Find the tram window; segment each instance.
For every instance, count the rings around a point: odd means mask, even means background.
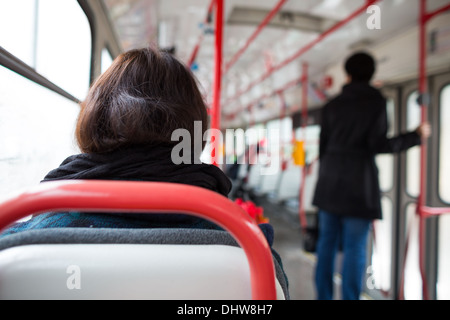
[[[267,123],[267,127],[263,124],[257,124],[252,126],[251,126],[247,129],[245,133],[246,143],[247,147],[254,146],[260,143],[265,141],[267,143],[268,138],[268,134],[266,130],[270,129],[268,124]],[[264,151],[261,156],[261,154],[257,156],[258,163],[261,163],[261,161],[265,161],[264,156]],[[255,158],[251,158],[253,159],[248,161],[256,161]]]
[[[248,146],[252,146],[262,142],[265,139],[267,139],[267,133],[268,132],[264,131],[268,129],[268,125],[267,127],[263,124],[255,124],[257,125],[250,126],[245,132],[246,145]]]
[[[273,120],[268,122],[267,125],[267,137],[269,141],[276,138],[280,139],[280,133],[281,121],[277,119],[278,120]],[[279,134],[274,135],[274,132],[276,132]]]
[[[450,270],[450,229],[450,216],[444,215],[439,218],[439,232],[438,255],[438,260],[437,283],[437,299],[442,300],[450,300],[450,275],[448,271]]]
[[[113,60],[112,56],[110,52],[107,48],[103,48],[101,56],[101,73],[105,72],[109,67],[112,64]]]
[[[419,225],[419,221],[416,214],[416,203],[412,203],[407,206],[406,212],[407,222],[407,226],[411,231],[409,242],[408,253],[405,265],[405,276],[404,289],[405,299],[410,300],[422,300],[422,283],[419,265],[419,239],[418,235]]]
[[[246,139],[247,145],[255,145],[260,142],[265,137],[267,137],[267,134],[264,134],[265,127],[264,124],[255,124],[257,125],[250,126],[246,131]]]
[[[321,129],[320,125],[314,125],[304,128],[296,128],[295,133],[296,140],[300,141],[304,141],[305,157],[306,163],[311,163],[316,160],[319,156],[319,145],[320,133]]]
[[[371,276],[369,286],[385,291],[389,291],[391,287],[391,267],[392,245],[393,241],[392,236],[393,206],[392,200],[387,197],[383,197],[382,201],[383,219],[374,221],[374,227],[375,239],[373,243],[373,249],[371,269],[368,270],[368,275]]]
[[[8,32],[0,32],[0,45],[54,83],[82,101],[89,87],[90,75],[91,40],[90,26],[86,16],[76,0],[67,1],[51,0],[40,1],[36,0],[16,0],[14,1],[2,1],[0,5],[0,30]]]
[[[89,88],[90,74],[91,44],[91,34],[89,22],[84,12],[76,0],[65,1],[55,0],[47,0],[43,1],[39,1],[38,13],[36,57],[36,67],[37,71],[62,88],[81,100],[83,100]]]
[[[280,140],[283,146],[284,153],[281,156],[285,159],[289,159],[292,153],[292,138],[293,122],[291,117],[286,117],[281,121],[280,136]]]
[[[419,185],[420,153],[420,149],[417,145],[416,147],[410,148],[406,153],[406,174],[406,190],[409,195],[416,197],[419,195]],[[412,131],[416,129],[420,124],[421,120],[421,111],[417,101],[418,96],[418,92],[415,91],[409,95],[407,101],[407,116],[406,123],[408,131]]]
[[[394,167],[394,156],[391,154],[381,154],[376,157],[376,161],[379,172],[380,187],[381,191],[386,192],[392,189],[393,185],[393,181],[394,175],[393,171]],[[393,99],[388,99],[387,104],[387,115],[388,119],[389,127],[387,134],[388,137],[393,137],[395,130],[394,124],[395,120],[395,104]]]
[[[13,1],[1,1],[0,4],[0,31],[0,46],[14,55],[24,62],[33,67],[35,67],[35,39],[36,10],[37,0],[32,1],[28,0],[17,0]]]
[[[276,152],[279,152],[281,145],[282,138],[281,135],[281,130],[283,121],[277,119],[275,120],[269,121],[266,126],[266,130],[267,137],[265,145],[265,150],[268,151],[262,154],[267,154],[269,157]],[[269,158],[268,158],[263,162],[268,163]]]
[[[282,120],[280,124],[280,133],[281,141],[285,143],[290,143],[292,140],[292,132],[293,124],[292,119],[291,117],[287,117],[283,119]]]
[[[442,200],[450,203],[450,185],[448,180],[443,177],[450,177],[450,131],[448,127],[448,124],[450,120],[450,84],[441,90],[440,117],[440,151],[439,186],[439,194]],[[450,241],[450,217],[446,215],[439,217],[438,264],[437,287],[437,298],[440,300],[446,300],[450,299],[450,276],[448,272],[450,269],[450,249],[449,245]]]
[[[67,156],[79,152],[75,145],[74,136],[75,122],[80,108],[77,104],[1,66],[0,67],[0,124],[0,174],[0,196],[39,183],[48,171],[58,166]]]
[[[440,128],[439,126],[440,134],[439,138],[440,144],[440,152],[439,161],[440,165],[439,172],[439,195],[445,202],[450,203],[450,180],[444,177],[450,177],[450,128],[448,124],[450,123],[450,83],[441,91],[440,102]]]

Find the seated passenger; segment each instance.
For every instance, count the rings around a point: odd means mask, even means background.
[[[194,139],[191,139],[192,148],[192,157],[197,157],[194,164],[175,164],[172,160],[172,149],[179,141],[172,141],[172,133],[177,129],[186,129],[194,138],[194,121],[201,121],[202,137],[208,126],[207,109],[194,77],[190,70],[169,53],[150,48],[145,48],[124,53],[114,60],[110,68],[94,82],[85,100],[82,104],[76,127],[76,139],[82,153],[68,157],[61,165],[46,175],[42,182],[71,179],[125,180],[181,183],[205,188],[227,196],[231,187],[230,181],[220,169],[215,166],[202,163],[198,160],[199,154],[194,154]],[[69,227],[119,228],[194,228],[221,229],[214,224],[203,219],[187,215],[147,214],[149,215],[109,213],[52,212],[36,216],[29,220],[15,225],[6,230],[2,236],[30,229]],[[261,227],[271,245],[273,234],[273,230],[268,224]],[[202,149],[205,144],[202,140]]]

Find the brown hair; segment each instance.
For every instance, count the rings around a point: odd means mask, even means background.
[[[176,143],[171,141],[172,132],[176,129],[182,128],[188,130],[194,138],[194,121],[202,121],[203,134],[207,128],[207,112],[205,103],[197,85],[196,79],[188,68],[169,53],[152,48],[145,48],[132,50],[122,54],[117,57],[107,71],[102,74],[92,85],[86,99],[82,104],[76,127],[76,139],[82,152],[91,153],[99,153],[111,151],[123,146],[134,145],[163,143],[172,145]]]

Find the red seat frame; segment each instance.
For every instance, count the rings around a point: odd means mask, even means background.
[[[181,184],[167,183],[121,181],[68,180],[42,183],[0,203],[0,230],[20,219],[30,215],[54,211],[66,211],[71,210],[97,212],[124,212],[148,214],[153,212],[170,214],[174,212],[192,215],[210,220],[229,231],[243,249],[249,262],[252,291],[252,298],[256,300],[276,300],[275,274],[271,251],[266,239],[254,220],[237,205],[231,201],[217,193],[203,188]]]

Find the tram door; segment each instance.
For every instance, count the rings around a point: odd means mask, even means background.
[[[396,299],[403,279],[404,299],[422,299],[422,279],[419,266],[419,241],[418,226],[419,220],[416,214],[416,204],[420,188],[420,147],[415,147],[398,155],[381,155],[377,157],[382,198],[383,219],[374,223],[374,230],[370,244],[365,292],[377,299]],[[450,207],[450,126],[450,73],[429,77],[429,87],[431,102],[428,111],[428,117],[433,129],[433,136],[428,140],[427,169],[427,192],[426,205],[433,207]],[[450,299],[450,276],[447,271],[450,267],[450,214],[437,217],[427,218],[425,246],[425,274],[430,299]],[[421,110],[417,101],[419,96],[416,81],[384,89],[383,92],[387,99],[387,111],[390,128],[388,135],[392,136],[399,133],[416,129],[421,121]],[[409,247],[405,256],[405,248],[409,228]]]
[[[428,81],[430,96],[430,104],[428,108],[428,117],[433,129],[433,135],[428,141],[427,166],[427,190],[426,205],[433,207],[450,207],[450,133],[448,129],[448,124],[450,120],[450,72],[438,75],[431,76]],[[404,270],[399,265],[398,278],[404,273],[404,299],[423,299],[422,288],[423,283],[419,265],[419,220],[416,214],[416,203],[420,185],[419,175],[420,165],[420,148],[416,147],[407,151],[402,160],[401,166],[404,170],[402,174],[402,182],[400,186],[400,210],[399,215],[403,218],[401,222],[401,236],[399,243],[403,256],[407,228],[411,227],[411,232]],[[447,271],[450,267],[450,248],[449,244],[450,222],[448,214],[443,216],[426,218],[426,234],[424,244],[424,255],[425,277],[429,299],[450,299],[450,277]],[[413,130],[420,122],[420,109],[417,103],[418,93],[416,84],[405,87],[403,91],[404,123],[403,130]]]
[[[450,207],[450,97],[450,73],[449,73],[432,78],[432,95],[436,103],[431,116],[434,127],[434,132],[432,141],[430,147],[434,156],[433,161],[430,167],[432,177],[438,177],[430,182],[429,189],[430,196],[429,200],[432,207]],[[433,278],[431,293],[439,300],[450,300],[450,275],[448,271],[450,268],[450,214],[446,214],[435,219],[435,224],[431,225],[429,234],[432,235],[432,242],[435,246],[435,257],[430,257],[435,264],[430,267]]]
[[[398,231],[399,231],[397,244],[399,248],[399,254],[397,262],[397,291],[400,290],[401,280],[404,276],[404,282],[403,287],[405,299],[422,299],[422,283],[419,265],[419,220],[416,214],[416,204],[420,189],[420,147],[416,146],[401,154],[400,168],[399,201],[398,221],[399,225]],[[416,81],[403,87],[401,92],[402,96],[401,112],[402,116],[401,121],[401,130],[406,131],[413,130],[419,126],[421,122],[421,109],[418,103],[419,94]],[[410,229],[408,251],[404,252],[407,241],[408,231]],[[404,268],[402,264],[406,254],[406,259]]]
[[[369,242],[369,254],[366,273],[366,293],[377,299],[393,299],[392,275],[394,274],[395,258],[397,253],[392,243],[395,243],[396,227],[396,200],[398,197],[398,177],[395,173],[399,160],[397,155],[387,154],[383,154],[376,157],[376,161],[379,172],[379,179],[382,196],[382,203],[383,219],[374,221],[372,238]],[[388,121],[388,137],[392,137],[398,133],[399,129],[398,121],[399,117],[399,105],[400,101],[397,88],[385,88],[383,94],[387,100],[386,104]]]

